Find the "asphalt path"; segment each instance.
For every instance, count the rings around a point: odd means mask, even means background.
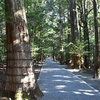
[[[75,75],[68,71],[56,62],[52,61],[49,57],[48,59],[46,59],[41,70],[40,75],[38,81],[39,86],[42,91],[44,94],[44,96],[40,99],[43,100],[100,100],[100,92],[89,85],[84,81],[83,80],[79,78]]]

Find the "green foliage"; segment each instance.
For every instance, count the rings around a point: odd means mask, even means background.
[[[0,62],[6,62],[6,43],[5,45],[6,39],[6,35],[1,35],[0,40]]]
[[[75,0],[76,4],[77,22],[78,26],[80,29],[78,29],[78,34],[79,32],[81,36],[80,37],[81,42],[78,40],[76,44],[71,43],[71,34],[70,36],[68,35],[72,33],[71,32],[70,18],[69,7],[69,0],[68,1],[64,0],[24,0],[25,4],[26,14],[27,12],[28,25],[30,37],[30,41],[33,58],[36,61],[40,61],[41,59],[41,55],[45,56],[43,57],[50,56],[55,56],[55,58],[60,59],[64,58],[63,59],[65,63],[66,59],[70,59],[70,57],[72,54],[76,54],[80,56],[87,55],[89,52],[90,54],[90,58],[94,59],[93,58],[94,42],[94,32],[93,13],[93,8],[92,1],[88,0],[86,2],[86,9],[88,28],[89,33],[90,48],[90,52],[85,51],[84,49],[87,45],[86,42],[82,42],[84,41],[84,36],[83,23],[80,19],[84,19],[84,15],[80,15],[82,14],[82,10],[84,5],[82,0]],[[0,41],[0,45],[4,45],[2,46],[0,46],[0,59],[1,61],[5,61],[6,57],[5,53],[6,51],[5,45],[6,40],[5,31],[5,14],[4,12],[5,8],[4,4],[4,0],[0,0],[0,37],[1,35]],[[63,32],[61,36],[60,34],[60,15],[62,18],[61,17],[62,23],[62,30]],[[98,16],[100,15],[100,11],[99,2],[100,4],[99,0],[97,4],[98,6]],[[98,18],[98,24],[100,27],[100,18]],[[61,41],[62,39],[62,43],[60,43]],[[82,1],[82,6],[81,4]],[[81,28],[80,27],[81,24]],[[99,40],[100,42],[100,39]],[[62,56],[64,57],[61,57]]]
[[[31,100],[31,96],[30,93],[24,92],[19,92],[15,94],[15,100]]]
[[[87,46],[86,42],[82,41],[80,42],[78,39],[76,43],[77,44],[71,43],[70,44],[71,49],[70,47],[70,53],[71,55],[75,54],[81,57],[82,56],[86,55],[90,52],[84,50],[84,48]]]
[[[0,62],[6,62],[6,40],[5,27],[6,27],[5,24],[5,9],[4,0],[0,0]]]

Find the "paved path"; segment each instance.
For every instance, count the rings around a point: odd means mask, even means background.
[[[40,75],[38,82],[39,85],[41,90],[43,91],[44,95],[41,100],[100,100],[100,93],[98,91],[91,87],[85,82],[79,78],[77,77],[73,74],[65,69],[60,65],[59,65],[51,60],[49,57],[44,63]]]

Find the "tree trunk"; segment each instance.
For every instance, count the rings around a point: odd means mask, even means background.
[[[25,95],[23,94],[32,93],[29,91],[32,91],[36,89],[36,81],[34,73],[32,67],[33,67],[33,63],[31,54],[29,40],[29,36],[27,27],[27,23],[25,11],[24,6],[24,0],[5,0],[5,4],[6,20],[6,25],[7,43],[7,61],[6,78],[4,91],[6,96],[10,96],[12,92],[12,96],[14,96],[14,100],[24,100],[21,98]],[[30,100],[29,98],[28,100]],[[34,96],[34,93],[33,94]]]
[[[90,49],[89,44],[89,35],[88,28],[87,21],[86,19],[83,23],[84,27],[83,25],[84,35],[84,41],[86,42],[87,46],[85,47],[85,51],[90,51],[89,47]],[[84,56],[84,64],[86,68],[89,68],[89,55],[90,54]]]
[[[60,31],[60,48],[62,48],[62,44],[63,40],[62,39],[63,35],[63,31],[62,22],[62,8],[59,4],[59,19],[60,17],[59,21]]]
[[[95,53],[94,66],[94,78],[98,77],[98,59],[99,53],[99,49],[98,36],[98,27],[97,14],[97,7],[96,0],[93,0],[93,4],[94,12],[94,21],[95,35]]]
[[[59,21],[60,33],[60,48],[59,46],[60,52],[60,63],[63,64],[64,60],[64,55],[62,51],[60,51],[64,48],[62,47],[63,41],[63,28],[62,23],[63,25],[62,18],[62,7],[63,6],[59,5],[59,19],[60,17]]]
[[[77,24],[77,20],[76,7],[76,1],[74,0],[70,0],[70,16],[71,30],[71,39],[72,43],[76,44],[77,43],[77,39],[79,39],[78,31]],[[76,63],[74,61],[76,60],[72,60],[72,63]],[[73,53],[72,57],[72,59],[74,55]],[[74,67],[76,68],[76,64]]]
[[[90,51],[89,37],[88,27],[87,18],[88,17],[87,13],[86,4],[86,0],[83,0],[83,2],[82,1],[80,2],[83,3],[82,9],[81,18],[81,20],[83,24],[84,38],[85,43],[86,41],[87,46],[85,47],[85,51]],[[89,57],[90,59],[89,55],[90,57],[89,52],[87,56],[86,54],[84,57],[84,64],[86,68],[89,68]],[[84,7],[83,8],[83,6],[84,6]],[[81,4],[81,5],[82,5],[82,4]]]
[[[77,23],[76,10],[76,5],[75,0],[70,0],[70,16],[71,30],[71,34],[72,42],[75,43],[76,43],[76,39],[78,38],[78,32]]]

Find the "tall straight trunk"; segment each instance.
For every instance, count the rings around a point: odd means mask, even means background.
[[[76,44],[77,43],[77,39],[79,39],[78,29],[77,24],[77,19],[76,6],[76,0],[71,0],[69,1],[70,3],[70,16],[71,30],[71,40],[73,44]],[[72,55],[72,62],[73,66],[70,67],[76,68],[80,65],[77,64],[76,66],[76,61],[74,60],[73,59],[77,59],[78,55],[74,56],[76,55],[74,54]]]
[[[94,22],[95,36],[95,53],[94,66],[95,67],[94,72],[94,78],[98,77],[98,59],[99,53],[99,49],[98,36],[98,27],[97,14],[97,7],[96,0],[93,0],[93,6],[94,10],[93,8],[94,12]]]
[[[60,4],[59,7],[59,19],[60,17],[59,22],[59,24],[60,28],[59,26],[60,30],[60,49],[62,46],[62,41],[63,43],[62,38],[63,33],[62,20],[62,8]]]
[[[27,92],[25,93],[32,91],[36,89],[36,81],[34,73],[32,69],[33,65],[33,63],[30,48],[29,39],[29,35],[27,27],[27,23],[25,11],[24,6],[24,0],[5,0],[5,4],[6,20],[6,25],[7,43],[7,63],[6,76],[4,92],[6,96],[10,96],[12,92],[13,94],[15,99],[13,100],[19,100],[23,95],[18,93]],[[21,96],[18,96],[19,95]]]
[[[63,6],[59,5],[59,19],[60,17],[59,21],[60,31],[60,44],[59,49],[62,50],[64,48],[62,47],[63,41],[63,28],[62,23],[63,25],[62,20],[62,14],[63,16],[62,11],[62,7]],[[62,51],[60,51],[60,63],[63,64],[64,60],[64,55]]]
[[[56,60],[55,57],[55,45],[54,41],[55,43],[55,38],[53,37],[52,47],[53,51],[52,50],[52,55],[54,62]],[[52,20],[52,26],[54,23],[54,13],[53,11],[51,22]]]
[[[78,38],[78,33],[77,22],[76,9],[76,5],[75,0],[71,0],[69,1],[70,3],[70,16],[71,30],[71,34],[72,42],[75,43],[77,38]]]
[[[83,3],[82,10],[82,14],[81,12],[82,16],[81,14],[81,20],[83,24],[84,38],[85,43],[86,41],[87,46],[85,47],[85,51],[90,51],[89,37],[88,25],[87,20],[88,14],[87,16],[86,4],[86,0],[82,0],[81,2],[81,6]],[[87,69],[89,66],[89,57],[90,59],[89,55],[90,57],[89,52],[87,56],[86,54],[84,57],[84,64]],[[83,1],[83,2],[82,3],[82,1]]]
[[[87,22],[85,19],[83,27],[84,33],[84,41],[86,42],[87,46],[85,47],[85,51],[90,51],[89,42],[89,35]],[[89,52],[87,56],[86,54],[84,57],[84,64],[86,68],[89,68]]]
[[[70,29],[70,13],[68,8],[67,13],[68,17],[67,21],[68,19],[67,31],[66,41],[67,40],[66,42],[69,43],[71,42],[71,38]],[[68,64],[69,62],[70,57],[69,50],[70,52],[70,47],[66,47],[68,48],[65,48],[65,63]]]

